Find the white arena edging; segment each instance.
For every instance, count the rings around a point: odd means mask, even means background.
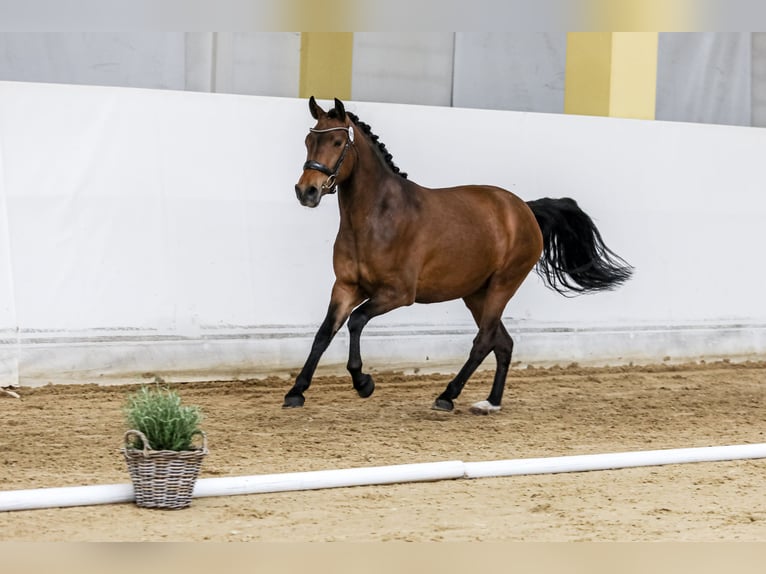
[[[442,480],[465,478],[470,479],[509,476],[577,472],[700,462],[715,462],[766,458],[766,443],[673,449],[494,461],[466,463],[461,461],[426,463],[248,476],[198,479],[193,494],[193,498],[265,493]],[[132,484],[100,485],[20,490],[0,492],[0,511],[8,511],[120,503],[134,501],[134,493]]]

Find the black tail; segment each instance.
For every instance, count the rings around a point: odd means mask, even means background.
[[[543,235],[544,247],[542,256],[536,267],[537,272],[548,284],[551,288],[566,296],[569,292],[580,293],[608,290],[620,285],[631,277],[633,268],[605,245],[598,230],[590,217],[580,209],[576,202],[569,198],[556,199],[545,198],[527,202],[536,218]]]

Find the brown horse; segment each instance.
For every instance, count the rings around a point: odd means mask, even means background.
[[[472,406],[472,412],[484,414],[499,410],[514,343],[500,319],[505,307],[533,267],[556,291],[576,293],[609,289],[629,279],[632,268],[607,248],[592,221],[571,199],[542,199],[528,203],[502,188],[476,185],[431,190],[408,180],[391,161],[391,156],[370,129],[336,99],[334,107],[325,113],[311,96],[308,109],[317,122],[305,139],[308,157],[294,192],[303,206],[316,207],[325,194],[338,192],[340,222],[333,255],[335,279],[327,314],[316,335],[309,356],[284,401],[284,407],[300,407],[322,354],[348,318],[350,340],[348,367],[356,392],[365,399],[375,390],[372,378],[361,370],[360,334],[370,319],[400,307],[418,303],[432,303],[462,298],[479,328],[467,361],[432,406],[448,412],[470,376],[491,351],[496,356],[496,370],[489,398]]]

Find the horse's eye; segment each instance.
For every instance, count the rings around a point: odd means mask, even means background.
[[[334,147],[338,148],[339,147],[342,145],[342,141],[340,140],[335,140],[333,143]]]

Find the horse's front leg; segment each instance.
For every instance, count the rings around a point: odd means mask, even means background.
[[[348,326],[350,336],[349,347],[349,356],[347,368],[352,378],[354,387],[360,397],[367,398],[373,393],[375,385],[371,376],[362,372],[362,362],[360,346],[360,341],[362,330],[371,319],[399,307],[411,304],[414,300],[414,295],[401,291],[391,291],[377,294],[361,305],[350,314]]]
[[[338,331],[343,325],[352,311],[363,299],[357,286],[335,282],[333,287],[331,299],[326,316],[315,336],[309,355],[293,386],[285,396],[283,407],[287,408],[302,407],[305,401],[303,394],[309,387],[318,364],[321,357]]]

